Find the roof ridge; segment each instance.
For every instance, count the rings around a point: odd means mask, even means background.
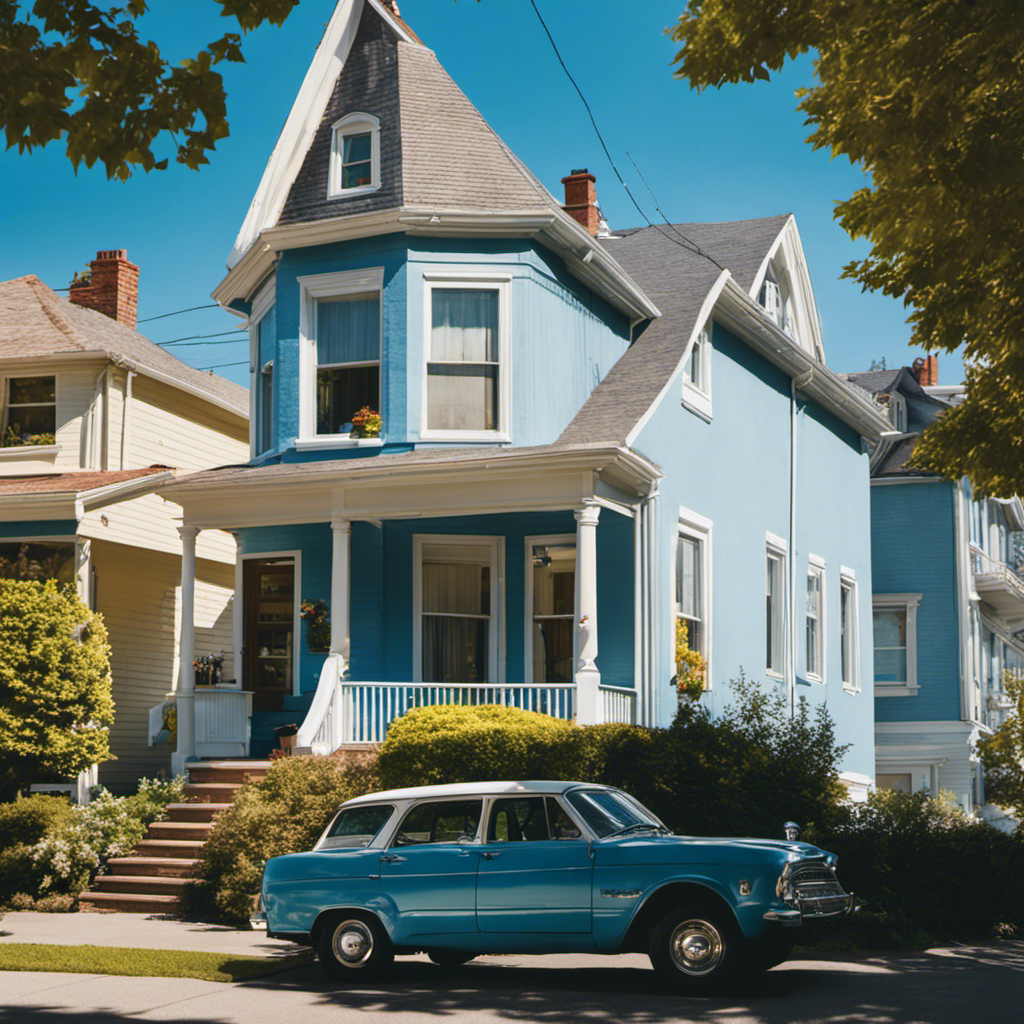
[[[47,317],[57,329],[71,340],[77,343],[82,351],[88,351],[87,346],[83,345],[81,336],[63,314],[58,303],[53,301],[59,298],[53,290],[35,275],[29,275],[25,280],[29,287],[35,292],[41,308]],[[71,303],[70,298],[64,301]]]

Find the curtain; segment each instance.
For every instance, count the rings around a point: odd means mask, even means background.
[[[366,294],[337,299],[317,301],[317,357],[319,365],[324,365],[368,361],[378,361],[380,357],[380,300],[378,294]]]
[[[422,675],[425,682],[487,682],[489,643],[489,619],[484,617],[490,614],[490,566],[468,563],[445,563],[424,561],[422,569],[422,636],[423,642]]]
[[[432,329],[430,358],[435,361],[498,362],[498,291],[470,289],[435,289],[432,293]]]
[[[441,430],[497,430],[498,385],[497,366],[468,364],[464,366],[452,365],[435,365],[428,367],[427,388],[428,428]]]

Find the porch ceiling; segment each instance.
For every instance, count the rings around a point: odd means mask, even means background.
[[[582,445],[510,449],[425,450],[360,459],[228,468],[200,473],[162,489],[162,495],[182,505],[185,523],[203,528],[232,528],[248,526],[323,522],[335,519],[372,520],[569,509],[594,499],[628,515],[630,507],[652,491],[661,475],[656,466],[628,448]]]

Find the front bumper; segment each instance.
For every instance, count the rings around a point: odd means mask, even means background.
[[[789,909],[768,911],[763,916],[764,920],[774,922],[793,927],[801,926],[806,919],[821,919],[848,915],[856,909],[855,897],[851,894],[814,897],[798,897],[793,901],[794,905]]]

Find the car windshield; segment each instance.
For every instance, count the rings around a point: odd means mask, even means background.
[[[369,805],[353,807],[342,811],[332,823],[319,847],[321,849],[346,848],[362,848],[369,845],[394,813],[394,807],[390,805]]]
[[[564,797],[598,837],[603,838],[628,830],[638,830],[650,829],[660,831],[667,831],[659,820],[641,805],[621,794],[606,790],[572,790]]]

